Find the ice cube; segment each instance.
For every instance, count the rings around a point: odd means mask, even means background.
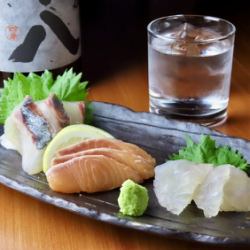
[[[214,39],[218,37],[219,37],[219,33],[216,32],[211,30],[212,29],[204,28],[201,28],[197,29],[197,34],[195,38],[194,39],[195,41],[202,42],[209,40]]]
[[[189,56],[199,56],[201,53],[201,51],[198,45],[199,44],[194,44],[189,42],[183,41],[177,41],[173,43],[172,44],[171,49],[171,53],[173,54],[177,54]]]
[[[174,30],[174,33],[177,35],[174,37],[183,39],[188,40],[194,40],[197,35],[197,31],[195,27],[193,25],[186,23],[185,23],[181,25]]]
[[[208,28],[202,27],[197,27],[191,24],[185,22],[172,30],[171,32],[171,36],[177,39],[179,38],[184,39],[187,41],[199,41],[203,42],[209,39],[213,39],[219,36],[219,33],[216,32]]]
[[[172,54],[178,54],[190,56],[197,56],[207,54],[205,49],[209,48],[209,44],[207,45],[203,43],[202,42],[218,37],[218,33],[207,28],[200,28],[188,23],[183,23],[183,24],[177,27],[171,31],[171,37],[177,38],[176,39],[176,41],[172,42],[171,50]],[[201,42],[201,44],[198,43]]]
[[[214,41],[214,44],[208,43],[203,43],[209,39],[213,39],[219,36],[220,34],[208,28],[202,27],[197,27],[186,22],[170,30],[168,30],[160,34],[165,38],[164,40],[160,39],[153,39],[152,46],[158,51],[165,54],[169,54],[191,56],[200,56],[211,55],[216,52],[214,48],[218,45]]]

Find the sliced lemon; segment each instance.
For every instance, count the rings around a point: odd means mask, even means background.
[[[55,155],[57,151],[68,146],[79,142],[87,139],[108,138],[113,138],[113,136],[105,131],[95,127],[88,125],[82,124],[79,124],[75,125],[71,125],[64,128],[56,134],[56,135],[51,141],[48,145],[44,153],[43,160],[43,171],[46,172],[50,167],[51,161],[52,159]]]

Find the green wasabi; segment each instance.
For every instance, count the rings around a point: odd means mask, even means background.
[[[126,180],[122,185],[120,189],[120,194],[118,198],[118,203],[120,208],[120,212],[125,215],[134,216],[141,216],[145,211],[148,205],[149,198],[148,196],[148,192],[146,188],[136,183],[131,180]]]

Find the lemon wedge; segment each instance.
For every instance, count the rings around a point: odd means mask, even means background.
[[[50,167],[51,161],[52,159],[55,155],[57,151],[68,146],[79,142],[87,139],[108,138],[113,138],[113,136],[105,131],[95,127],[89,125],[83,124],[78,124],[74,125],[71,125],[64,128],[56,134],[56,135],[51,141],[48,145],[44,153],[43,158],[43,171],[46,172]]]

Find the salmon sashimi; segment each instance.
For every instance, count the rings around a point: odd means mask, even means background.
[[[139,173],[132,168],[109,157],[102,155],[84,155],[56,165],[50,168],[46,173],[47,178],[50,188],[55,191],[59,192],[68,193],[85,192],[90,193],[110,190],[121,186],[121,185],[125,180],[130,179],[139,183],[143,181]]]
[[[91,139],[85,140],[80,143],[75,144],[65,148],[58,151],[57,156],[59,156],[76,153],[82,151],[89,149],[98,148],[109,148],[128,151],[134,154],[140,155],[144,160],[149,162],[149,164],[151,164],[155,165],[155,159],[152,158],[149,154],[139,147],[133,144],[124,142],[120,140],[116,139],[98,138],[100,139]]]
[[[101,139],[89,139],[60,150],[56,154],[49,169],[46,174],[49,185],[52,190],[65,193],[86,192],[90,193],[95,192],[105,191],[120,187],[125,180],[130,179],[139,183],[154,176],[155,159],[142,149],[133,144],[124,142],[120,140],[114,139],[103,138]]]
[[[113,143],[106,139],[108,138],[102,138],[98,139],[88,139],[76,144],[74,144],[65,148],[62,149],[57,152],[57,156],[59,156],[71,154],[75,153],[89,149],[94,148],[107,148],[120,149],[120,147],[114,143]]]
[[[152,168],[152,164],[151,164],[147,161],[140,155],[135,154],[124,150],[121,150],[109,148],[93,148],[95,149],[90,149],[82,151],[80,151],[76,153],[69,154],[62,156],[55,157],[52,161],[52,166],[58,164],[63,163],[74,158],[86,155],[101,155],[109,157],[121,163],[128,165],[132,168],[133,168],[137,171],[139,171],[140,176],[144,179],[148,179],[154,175],[154,169]]]

